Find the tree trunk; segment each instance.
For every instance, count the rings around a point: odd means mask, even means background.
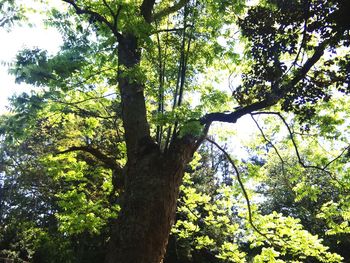
[[[176,209],[176,205],[185,165],[189,162],[193,153],[192,143],[184,143],[184,140],[179,140],[168,154],[161,154],[155,146],[152,151],[139,157],[136,163],[126,168],[126,186],[123,198],[122,209],[118,217],[111,239],[106,263],[157,263],[162,262],[165,252],[171,228],[175,217]]]
[[[127,72],[139,65],[141,53],[138,49],[137,40],[134,36],[125,34],[119,41],[118,54],[120,69],[118,73],[118,79],[122,103],[122,114],[128,158],[127,164],[124,169],[125,189],[121,198],[121,209],[112,232],[106,259],[106,263],[161,263],[165,254],[169,234],[174,220],[176,209],[176,203],[185,167],[191,159],[194,151],[194,140],[189,136],[174,141],[166,153],[161,153],[159,147],[151,137],[146,117],[146,109],[142,83],[130,79]]]

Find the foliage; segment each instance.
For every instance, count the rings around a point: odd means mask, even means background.
[[[349,260],[350,256],[343,248],[350,243],[349,210],[349,102],[346,96],[349,92],[349,39],[350,23],[347,13],[350,4],[345,0],[264,0],[253,4],[249,1],[154,1],[153,12],[147,13],[146,1],[107,1],[67,0],[68,5],[48,10],[46,24],[58,29],[64,42],[57,54],[51,55],[37,48],[27,48],[18,53],[14,66],[10,70],[18,83],[26,83],[37,87],[32,93],[18,95],[11,98],[11,111],[0,116],[0,255],[22,261],[45,262],[101,262],[112,234],[112,226],[118,216],[123,215],[122,204],[127,192],[134,198],[145,193],[134,193],[132,187],[138,184],[126,176],[133,166],[131,157],[139,156],[135,163],[145,165],[140,172],[149,169],[144,153],[151,155],[155,152],[166,160],[179,141],[190,143],[195,140],[191,152],[201,146],[187,167],[181,186],[176,218],[165,262],[338,262]],[[209,134],[225,147],[216,149],[217,144],[203,143],[211,123],[216,121],[236,123],[239,118],[250,113],[258,134],[254,134],[247,145],[237,146],[239,139],[220,126],[220,134]],[[146,144],[139,137],[134,150],[128,141],[134,134],[128,134],[126,112],[128,98],[134,103],[141,95],[145,109],[145,127],[149,128],[151,144]],[[14,1],[0,1],[0,26],[9,25],[23,16]],[[129,116],[138,125],[142,109],[135,109],[141,111]],[[121,56],[124,44],[131,50],[126,58]],[[151,187],[144,200],[152,199]],[[237,149],[234,158],[227,152]],[[230,91],[225,88],[228,75]],[[253,130],[242,125],[237,129]]]
[[[97,144],[101,147],[105,145],[107,149],[106,154],[110,152],[117,154],[117,145],[112,146],[108,139],[115,131],[105,130],[106,126],[101,129],[101,123],[108,123],[108,119],[92,117],[89,113],[96,115],[101,110],[107,110],[103,102],[104,98],[100,98],[102,104],[91,103],[89,92],[82,93],[80,99],[75,92],[71,97],[55,92],[30,96],[26,94],[13,99],[13,106],[18,113],[3,116],[1,129],[2,139],[1,150],[2,194],[1,217],[4,228],[0,228],[6,239],[2,240],[1,247],[10,245],[11,249],[7,248],[2,250],[3,256],[16,257],[9,252],[24,251],[15,256],[28,260],[52,260],[51,257],[56,257],[57,262],[73,262],[83,255],[84,246],[93,248],[95,255],[91,256],[91,260],[98,256],[106,241],[106,230],[109,219],[116,217],[118,207],[115,201],[116,195],[112,183],[112,171],[103,162],[87,152],[62,152],[70,148],[85,145],[90,150]],[[87,100],[76,108],[68,109],[69,100],[73,101],[78,99]],[[41,231],[40,235],[28,235],[30,230]],[[70,239],[64,241],[68,234]],[[34,225],[26,228],[26,224]],[[57,247],[56,242],[62,244]]]
[[[11,27],[15,22],[19,20],[24,19],[24,7],[20,5],[19,5],[13,0],[1,0],[0,3],[0,28],[4,28],[7,29]]]
[[[193,258],[197,252],[204,248],[218,259],[224,262],[246,262],[249,258],[255,262],[302,262],[306,259],[315,258],[322,262],[342,262],[342,257],[334,253],[328,252],[328,248],[322,244],[322,240],[317,235],[313,235],[303,228],[299,219],[283,215],[274,211],[266,215],[260,214],[258,207],[254,207],[254,226],[258,228],[260,233],[255,232],[248,219],[244,201],[241,196],[238,184],[228,185],[218,185],[213,188],[209,187],[201,191],[196,190],[197,185],[190,181],[188,174],[182,189],[183,193],[178,211],[179,215],[173,231],[177,238],[178,251],[182,251],[186,246]],[[199,170],[193,178],[200,177],[203,171]]]

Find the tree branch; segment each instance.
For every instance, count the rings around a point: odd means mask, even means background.
[[[253,103],[247,106],[240,108],[234,112],[226,113],[219,112],[207,114],[200,119],[201,124],[209,123],[215,121],[223,122],[234,123],[241,117],[247,114],[270,107],[278,103],[298,82],[304,78],[311,68],[313,66],[317,63],[324,53],[325,48],[326,48],[331,40],[327,39],[321,43],[315,48],[314,53],[297,72],[290,82],[287,83],[279,88],[276,89],[276,92],[271,93],[267,95],[266,99],[258,102]]]
[[[336,161],[343,156],[344,153],[350,149],[350,145],[349,145],[343,149],[340,154],[330,161],[324,166],[324,170],[325,169],[334,162]]]
[[[121,35],[117,30],[117,28],[105,18],[105,17],[98,13],[89,9],[84,9],[80,7],[76,4],[75,0],[61,0],[71,5],[75,10],[78,15],[80,15],[84,14],[88,15],[96,20],[101,23],[104,24],[111,30],[118,40],[120,39]]]
[[[260,126],[258,122],[251,113],[251,117],[255,123],[261,134],[263,138],[267,143],[271,145],[271,147],[272,147],[279,158],[281,162],[282,169],[282,173],[285,174],[285,170],[284,167],[285,163],[283,159],[275,145],[267,138],[263,130]]]
[[[175,32],[179,32],[179,31],[181,32],[187,28],[189,27],[193,27],[190,25],[186,25],[188,26],[177,28],[161,29],[154,31],[151,32],[151,35],[160,33]]]
[[[114,19],[116,17],[116,15],[109,4],[108,4],[106,0],[103,0],[104,5],[105,5]]]
[[[144,0],[141,5],[140,10],[141,8],[141,14],[147,23],[151,23],[153,19],[152,18],[152,11],[154,7],[155,1],[156,0]]]
[[[210,123],[216,121],[221,122],[236,123],[238,119],[245,115],[268,107],[273,105],[277,103],[277,101],[281,98],[272,98],[271,96],[271,98],[263,100],[264,101],[257,102],[244,107],[238,108],[236,111],[232,112],[225,113],[219,112],[211,113],[207,114],[200,119],[200,122],[203,124]]]
[[[350,146],[346,147],[339,156],[338,156],[329,162],[324,166],[322,167],[315,165],[311,165],[305,164],[300,155],[297,143],[293,135],[293,133],[289,125],[283,116],[278,112],[255,112],[257,113],[252,113],[252,115],[257,115],[264,114],[275,115],[279,117],[282,121],[287,129],[290,139],[292,142],[298,161],[299,164],[305,169],[314,169],[325,173],[329,175],[332,180],[336,181],[339,185],[345,189],[346,189],[343,184],[339,181],[333,173],[326,169],[328,166],[342,156],[346,150],[350,148]]]
[[[180,0],[180,1],[172,6],[169,7],[160,11],[153,16],[153,20],[159,20],[164,17],[177,11],[184,7],[189,1],[190,0]]]
[[[262,236],[266,238],[266,239],[269,243],[274,244],[266,234],[261,232],[255,225],[252,218],[252,213],[251,206],[248,194],[241,179],[239,170],[230,156],[225,149],[224,149],[217,143],[213,140],[207,138],[205,139],[214,145],[224,154],[226,158],[232,166],[235,171],[237,180],[243,193],[244,197],[245,198],[248,210],[248,219],[250,224],[255,231]]]
[[[99,150],[95,148],[93,148],[89,146],[72,146],[66,150],[58,152],[57,154],[62,154],[71,152],[80,151],[86,152],[92,155],[104,164],[106,168],[112,169],[114,171],[118,173],[122,173],[122,169],[117,162],[113,158],[106,155]]]

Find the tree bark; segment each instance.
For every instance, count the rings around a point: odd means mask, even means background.
[[[118,82],[121,95],[122,115],[127,151],[128,162],[131,163],[137,161],[136,153],[143,142],[151,142],[149,127],[146,116],[146,110],[144,92],[144,85],[134,76],[133,71],[136,70],[140,63],[141,56],[141,52],[138,46],[137,38],[131,34],[126,34],[119,37],[118,52],[118,60],[119,64],[118,75]]]
[[[173,146],[167,154],[163,154],[155,147],[148,152],[138,156],[138,161],[132,165],[128,165],[125,172],[127,180],[123,197],[122,209],[113,230],[106,262],[109,263],[157,263],[162,262],[165,253],[169,235],[175,217],[177,200],[185,166],[191,160],[193,153],[193,144],[191,140],[182,139],[175,142]]]
[[[159,147],[150,136],[149,126],[147,122],[145,100],[142,83],[129,77],[127,72],[139,65],[141,54],[137,44],[137,39],[133,35],[125,34],[119,40],[118,52],[119,66],[118,79],[122,103],[122,114],[127,150],[128,161],[124,169],[125,189],[121,198],[121,210],[112,231],[106,258],[106,263],[161,263],[165,254],[169,234],[176,214],[176,203],[185,167],[191,159],[195,148],[195,140],[189,136],[174,141],[166,153],[161,153]]]

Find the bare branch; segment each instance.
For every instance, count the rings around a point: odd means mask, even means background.
[[[293,145],[298,161],[298,162],[303,168],[308,169],[314,169],[323,172],[327,174],[335,181],[341,186],[345,189],[343,184],[339,181],[333,173],[328,170],[327,169],[328,166],[342,156],[346,150],[350,148],[350,145],[343,150],[341,154],[322,167],[315,165],[311,165],[305,164],[300,155],[297,143],[294,137],[293,132],[284,117],[278,112],[255,112],[257,113],[252,113],[252,115],[258,115],[262,114],[275,115],[279,117],[282,121],[287,129],[288,133]]]
[[[333,159],[327,163],[324,167],[324,169],[325,169],[334,162],[343,156],[344,153],[350,149],[350,145],[346,147],[345,147],[338,156]]]
[[[248,219],[250,224],[255,231],[262,236],[266,238],[266,242],[267,241],[272,244],[274,244],[266,234],[261,232],[255,225],[252,218],[252,213],[251,206],[248,194],[245,188],[241,178],[240,175],[240,173],[237,167],[232,159],[225,149],[224,149],[218,144],[215,141],[208,138],[205,139],[217,147],[225,156],[232,166],[235,171],[237,180],[240,186],[246,201],[248,210]]]
[[[279,158],[281,162],[282,168],[282,173],[285,174],[284,164],[285,164],[284,160],[283,159],[275,145],[267,138],[263,130],[260,126],[259,124],[252,114],[250,115],[262,135],[263,139],[272,147]]]

